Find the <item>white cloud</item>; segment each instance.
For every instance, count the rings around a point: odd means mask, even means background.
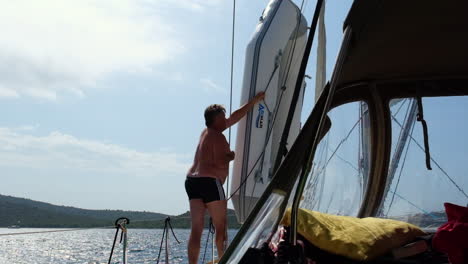
[[[226,89],[225,89],[217,84],[212,80],[209,78],[202,78],[201,77],[200,82],[202,85],[203,92],[204,91],[208,93],[214,93],[212,92],[219,93],[226,93]]]
[[[178,1],[170,0],[157,0],[151,1],[149,0],[149,2],[160,2],[158,3],[164,2],[164,3],[183,8],[190,10],[199,12],[200,11],[204,11],[208,8],[217,6],[221,4],[222,0],[176,0]]]
[[[50,100],[55,100],[64,94],[82,97],[90,87],[95,87],[97,83],[111,73],[121,72],[138,73],[146,73],[154,71],[155,67],[163,64],[181,55],[187,50],[179,30],[173,27],[171,21],[159,12],[160,8],[167,0],[160,1],[136,0],[102,0],[98,1],[84,0],[76,1],[54,0],[31,1],[23,0],[3,1],[0,10],[0,80],[0,97],[14,97],[28,96]],[[220,0],[201,1],[187,0],[171,1],[174,5],[197,9],[216,4]]]
[[[0,97],[6,97],[15,98],[19,97],[19,95],[15,90],[2,87],[0,87]]]
[[[17,132],[17,129],[4,128],[0,128],[0,167],[14,167],[40,169],[69,169],[83,171],[107,172],[147,177],[169,174],[184,174],[190,164],[186,162],[188,156],[166,151],[154,152],[144,152],[138,151],[117,145],[90,140],[79,139],[73,136],[58,132],[53,132],[46,136],[36,136]]]
[[[40,125],[22,125],[24,126],[17,127],[16,130],[23,131],[32,131],[36,130],[39,126]]]

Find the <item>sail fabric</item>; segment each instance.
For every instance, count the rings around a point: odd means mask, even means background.
[[[322,91],[325,86],[326,80],[326,38],[325,15],[325,11],[326,1],[324,1],[320,12],[320,16],[318,22],[318,34],[317,57],[316,69],[315,88],[315,101],[316,103]]]

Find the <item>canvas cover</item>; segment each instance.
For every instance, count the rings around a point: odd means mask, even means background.
[[[344,24],[345,28],[349,26],[352,30],[353,37],[349,55],[344,65],[342,76],[339,86],[364,81],[410,79],[439,79],[468,76],[468,21],[466,14],[468,7],[468,0],[452,0],[448,1],[428,0],[356,0],[353,5]]]

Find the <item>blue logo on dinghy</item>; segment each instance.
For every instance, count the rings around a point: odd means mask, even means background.
[[[264,115],[265,109],[264,111],[265,107],[261,104],[259,104],[258,113],[256,120],[256,127],[259,128],[263,128]]]

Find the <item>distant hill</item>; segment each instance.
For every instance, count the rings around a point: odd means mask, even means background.
[[[171,220],[171,224],[173,228],[190,228],[190,212],[185,213],[177,216],[170,216]],[[139,221],[134,223],[130,222],[132,227],[145,228],[164,228],[164,219],[157,221]],[[240,226],[237,220],[234,210],[228,209],[227,218],[228,216],[228,228],[239,228]],[[205,227],[208,227],[209,223],[209,215],[205,215]]]
[[[0,195],[0,227],[6,227],[19,224],[22,227],[91,227],[112,226],[117,218],[124,216],[130,219],[130,228],[162,228],[164,225],[164,220],[167,216],[171,217],[171,223],[174,228],[190,228],[190,222],[188,218],[188,212],[179,216],[171,216],[159,213],[150,212],[113,210],[91,210],[65,206],[59,206],[48,203],[36,201],[28,199],[2,195]],[[239,227],[235,218],[234,212],[231,209],[228,214],[229,222],[231,228]]]
[[[417,223],[418,226],[423,227],[427,229],[432,228],[436,229],[447,222],[447,217],[445,212],[443,211],[432,211],[434,212],[426,213],[419,213],[410,215],[406,215],[397,217],[390,217],[390,218],[401,221],[405,221],[411,223]]]

